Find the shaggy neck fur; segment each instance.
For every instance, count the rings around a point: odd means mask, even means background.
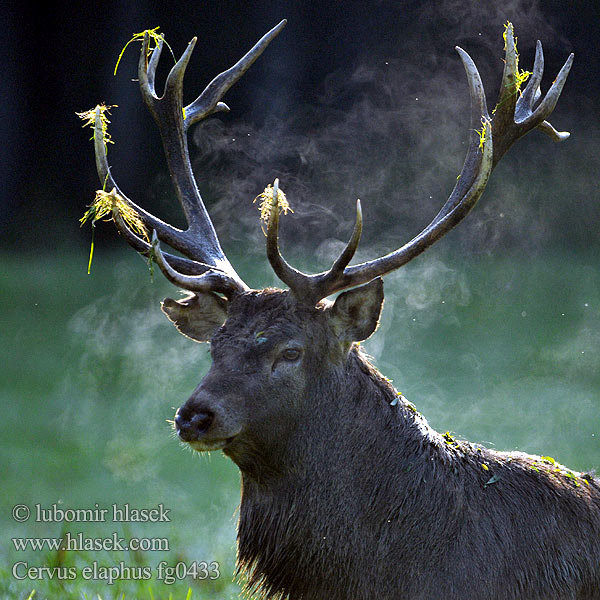
[[[338,380],[317,382],[311,393],[320,394],[322,411],[299,424],[282,459],[288,465],[287,475],[260,483],[242,471],[242,497],[238,534],[238,572],[246,576],[248,589],[263,598],[321,599],[452,598],[472,599],[600,598],[600,578],[597,559],[600,555],[600,485],[590,476],[578,486],[551,480],[553,475],[533,465],[534,457],[498,453],[436,433],[416,411],[397,394],[389,382],[354,348],[350,354],[345,374]],[[589,526],[578,523],[577,508],[595,503],[594,525],[598,540],[591,555],[574,558],[578,536],[589,536]],[[520,519],[529,527],[548,530],[538,546],[524,531]]]

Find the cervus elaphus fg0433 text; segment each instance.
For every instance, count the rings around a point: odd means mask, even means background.
[[[413,259],[462,220],[477,202],[496,163],[517,139],[536,128],[558,141],[567,138],[546,121],[558,101],[574,57],[570,56],[545,96],[539,90],[543,69],[542,47],[538,41],[533,72],[522,92],[512,27],[507,25],[505,64],[497,106],[490,116],[478,71],[466,51],[456,48],[467,74],[471,97],[471,132],[468,152],[457,184],[439,213],[423,231],[397,250],[366,263],[349,266],[361,235],[362,213],[357,202],[355,228],[348,243],[329,271],[309,276],[291,267],[280,254],[278,243],[279,192],[277,180],[264,196],[268,207],[267,254],[275,273],[290,289],[251,290],[237,274],[223,252],[196,185],[189,160],[186,133],[191,124],[227,108],[221,99],[284,26],[284,21],[264,36],[237,64],[215,78],[194,102],[182,106],[183,77],[195,39],[169,73],[162,97],[156,95],[154,79],[163,41],[152,51],[146,36],[138,65],[141,93],[159,128],[173,181],[189,227],[177,230],[127,199],[114,181],[107,163],[104,107],[97,107],[94,117],[96,161],[105,196],[111,197],[113,218],[122,236],[140,253],[155,260],[169,280],[190,293],[182,300],[165,299],[161,308],[181,333],[199,342],[210,342],[213,363],[208,373],[174,416],[178,437],[198,451],[221,450],[241,468],[242,492],[238,531],[238,569],[247,577],[247,589],[264,598],[331,600],[429,600],[600,599],[600,481],[589,474],[575,473],[549,460],[525,454],[499,452],[437,433],[370,363],[357,344],[375,332],[384,300],[382,276]],[[158,240],[181,252],[185,257],[163,253]],[[333,302],[326,298],[342,291]]]

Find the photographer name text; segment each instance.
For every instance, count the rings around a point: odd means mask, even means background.
[[[36,522],[50,523],[71,522],[144,522],[154,523],[163,522],[170,522],[170,509],[164,507],[162,503],[150,508],[136,508],[127,503],[121,505],[116,503],[112,504],[109,508],[101,507],[96,503],[93,508],[65,508],[56,503],[45,507],[37,503],[33,507],[23,504],[18,505],[13,508],[13,517],[15,521],[20,522],[28,521],[33,518]]]

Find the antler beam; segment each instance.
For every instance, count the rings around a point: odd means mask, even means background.
[[[234,66],[217,76],[190,105],[183,107],[183,78],[196,42],[194,38],[169,73],[162,97],[157,96],[155,89],[155,76],[163,45],[162,39],[150,53],[148,34],[144,37],[138,68],[140,87],[143,99],[159,128],[170,174],[188,224],[188,229],[180,230],[162,221],[146,211],[125,196],[112,177],[107,157],[106,145],[102,133],[102,120],[97,109],[95,125],[95,150],[98,175],[105,189],[113,189],[138,215],[145,226],[154,232],[152,245],[135,234],[118,214],[118,210],[114,210],[115,222],[121,234],[141,254],[155,257],[161,269],[170,280],[184,288],[197,291],[214,290],[230,295],[248,290],[248,286],[239,277],[222,250],[216,233],[200,194],[191,166],[186,132],[191,125],[216,112],[230,109],[220,100],[233,84],[237,82],[286,24],[284,19],[263,37]],[[159,240],[182,252],[187,258],[182,258],[161,252]]]
[[[272,211],[267,238],[267,253],[275,272],[290,288],[296,296],[312,303],[341,290],[362,284],[399,268],[420,254],[458,224],[473,208],[483,193],[492,170],[513,143],[536,127],[556,141],[563,141],[569,137],[568,132],[557,132],[546,120],[554,109],[565,83],[575,55],[570,55],[544,98],[534,107],[541,94],[539,88],[543,72],[543,55],[541,43],[537,42],[533,72],[524,92],[518,90],[525,75],[518,70],[518,58],[512,25],[508,24],[505,31],[505,64],[499,97],[491,117],[488,113],[484,90],[479,73],[473,61],[465,51],[456,47],[466,72],[471,97],[470,140],[466,157],[455,187],[444,205],[428,226],[410,241],[393,252],[368,262],[352,266],[346,266],[357,248],[352,241],[330,271],[312,275],[301,273],[285,262],[278,249],[278,210]]]

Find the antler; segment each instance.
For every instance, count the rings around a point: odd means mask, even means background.
[[[568,132],[558,132],[546,121],[556,105],[571,67],[574,54],[570,55],[546,95],[534,109],[534,105],[541,96],[539,87],[543,72],[543,56],[541,42],[537,42],[533,73],[524,91],[519,94],[519,87],[525,75],[518,70],[518,58],[512,25],[508,24],[505,31],[505,66],[498,100],[491,118],[488,113],[484,90],[479,73],[473,61],[465,51],[456,47],[466,72],[469,85],[471,101],[471,130],[469,148],[458,180],[446,203],[427,227],[405,245],[386,255],[368,262],[352,266],[348,265],[358,245],[362,224],[362,218],[359,201],[354,232],[345,249],[329,271],[313,275],[304,274],[291,267],[281,256],[278,246],[278,209],[271,211],[267,235],[267,253],[271,264],[278,277],[287,284],[297,297],[312,303],[343,289],[359,285],[397,269],[416,257],[459,223],[473,208],[483,193],[491,171],[512,144],[534,128],[538,128],[556,141],[562,141],[570,137]]]
[[[196,184],[190,161],[186,134],[191,125],[218,111],[229,111],[228,106],[220,100],[228,90],[247,70],[286,24],[284,19],[256,43],[254,47],[233,66],[213,79],[199,96],[189,105],[183,106],[183,77],[197,39],[192,39],[187,48],[168,74],[162,98],[155,93],[155,75],[163,45],[162,39],[149,56],[149,39],[147,33],[144,38],[138,68],[140,87],[143,99],[159,128],[170,174],[189,227],[183,231],[166,223],[146,211],[123,194],[112,177],[108,163],[106,145],[102,132],[101,110],[97,108],[95,123],[95,150],[98,175],[105,189],[111,189],[136,212],[145,226],[154,232],[151,245],[137,235],[127,225],[117,209],[113,210],[114,220],[120,232],[130,245],[143,255],[154,258],[167,278],[180,287],[193,291],[215,291],[230,295],[242,292],[249,289],[236,273],[220,246],[219,241]],[[159,239],[184,254],[184,258],[161,252]]]

